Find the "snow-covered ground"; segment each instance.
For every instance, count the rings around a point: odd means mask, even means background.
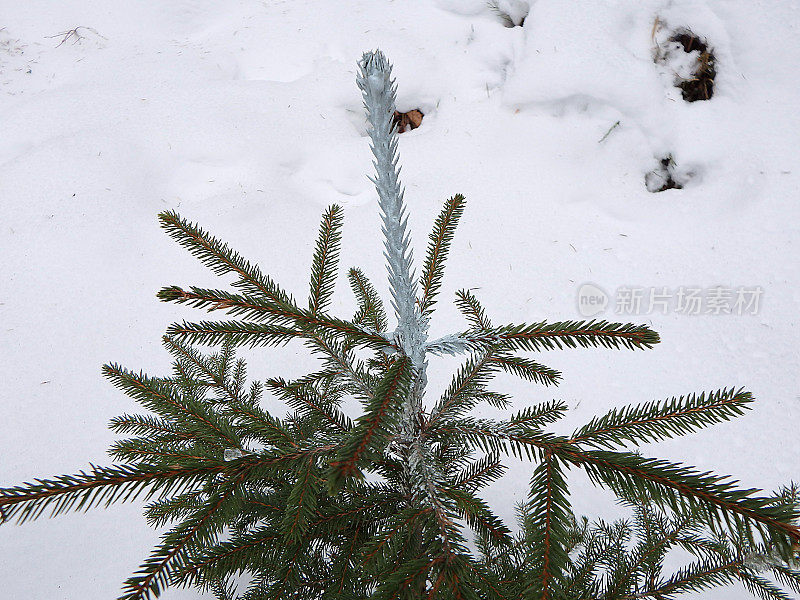
[[[302,298],[319,215],[330,202],[347,208],[342,268],[358,264],[385,290],[375,194],[365,176],[372,168],[354,65],[363,51],[380,47],[394,64],[401,111],[420,109],[425,115],[421,128],[401,135],[400,150],[417,255],[421,255],[430,226],[445,197],[463,192],[469,203],[454,245],[442,299],[462,287],[472,287],[497,324],[581,318],[577,291],[588,282],[609,294],[604,318],[649,323],[664,340],[650,352],[591,350],[552,352],[540,359],[565,373],[556,391],[501,378],[497,387],[514,394],[518,407],[557,396],[575,408],[558,429],[563,432],[613,406],[728,386],[745,386],[759,399],[755,409],[737,421],[643,451],[738,476],[744,485],[772,489],[800,476],[798,200],[800,3],[788,0],[502,0],[498,5],[525,26],[508,28],[484,0],[64,0],[0,0],[0,383],[0,487],[107,463],[108,419],[138,407],[100,377],[100,365],[111,360],[154,374],[167,373],[170,361],[159,340],[169,322],[203,315],[155,300],[157,288],[169,284],[223,285],[157,228],[156,213],[173,208],[225,239]],[[111,599],[158,539],[140,516],[140,505],[133,504],[0,529],[0,597],[36,599]],[[669,36],[685,27],[707,40],[717,60],[712,100],[685,103],[673,79],[694,59],[669,44]],[[301,373],[303,349],[254,353],[252,375],[260,377]],[[489,500],[508,519],[527,488],[530,469],[517,464]],[[698,289],[712,297],[716,286],[731,294],[732,314],[715,314],[709,297],[699,310],[676,306],[678,293]],[[573,500],[578,511],[615,513],[607,497],[575,478]],[[650,193],[644,178],[667,158],[683,188]],[[455,308],[443,301],[431,335],[464,328]],[[431,391],[445,386],[454,362],[432,364]],[[343,280],[333,311],[347,317],[355,305]],[[671,303],[649,310],[650,291],[664,288]],[[745,590],[714,590],[707,598],[748,598]],[[737,292],[757,296],[760,305],[735,307]],[[644,295],[638,312],[625,302],[634,287]],[[197,598],[193,591],[169,590],[165,598]]]

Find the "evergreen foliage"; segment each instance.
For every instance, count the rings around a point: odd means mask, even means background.
[[[563,416],[567,405],[556,400],[534,405],[500,420],[473,416],[480,402],[507,409],[510,398],[489,388],[493,375],[502,370],[539,385],[557,385],[562,374],[520,353],[578,347],[649,349],[660,340],[646,325],[575,321],[494,326],[471,291],[458,291],[456,302],[469,328],[429,342],[427,334],[454,232],[466,202],[460,194],[449,199],[434,224],[420,277],[416,279],[397,160],[397,139],[392,120],[395,90],[387,60],[378,52],[363,55],[358,81],[369,114],[395,326],[393,332],[381,298],[360,269],[347,274],[359,308],[350,320],[328,314],[338,268],[343,211],[334,205],[325,212],[313,256],[307,308],[227,245],[172,211],[159,215],[166,232],[219,275],[234,274],[234,292],[172,285],[158,292],[160,300],[225,312],[236,319],[174,324],[163,340],[175,363],[171,374],[156,378],[110,363],[103,375],[151,414],[117,416],[109,426],[123,436],[109,451],[118,464],[0,489],[0,507],[5,521],[20,521],[144,497],[147,522],[157,527],[170,526],[155,549],[124,585],[122,600],[154,599],[169,585],[196,586],[222,600],[306,599],[447,600],[662,599],[738,580],[763,600],[783,599],[800,590],[800,572],[795,557],[800,539],[796,487],[772,496],[737,487],[735,481],[680,464],[641,456],[630,447],[686,434],[743,414],[754,400],[748,392],[734,388],[613,409],[565,437],[543,429]],[[292,381],[277,377],[250,383],[245,362],[236,357],[236,347],[278,346],[302,342],[320,361],[320,369]],[[502,522],[478,492],[504,474],[504,454],[535,462],[517,533]],[[582,468],[597,485],[613,490],[633,511],[633,520],[607,524],[573,517],[568,488],[568,469]],[[427,355],[467,354],[463,364],[437,400],[426,394]],[[694,557],[688,565],[668,577],[662,574],[667,551],[680,547]],[[265,392],[287,405],[287,416],[274,416],[261,404]],[[364,409],[353,418],[341,406],[348,398],[358,398]],[[218,347],[214,354],[198,351],[198,344]]]
[[[632,513],[632,519],[624,519],[609,523],[600,520],[590,523],[586,517],[577,520],[568,513],[564,514],[561,552],[566,551],[569,556],[559,584],[559,597],[571,598],[632,600],[641,598],[668,599],[683,593],[698,592],[708,588],[739,582],[756,596],[765,600],[792,599],[786,589],[800,594],[800,570],[790,568],[770,547],[752,541],[744,530],[734,529],[725,533],[709,531],[702,516],[689,513],[668,514],[649,498],[643,496],[627,503]],[[477,543],[483,565],[493,569],[511,587],[511,597],[525,597],[526,591],[535,586],[533,597],[541,598],[541,581],[537,576],[540,569],[533,550],[540,547],[537,538],[544,529],[541,525],[541,509],[526,503],[518,506],[519,530],[510,549],[498,552],[481,537]],[[668,576],[664,574],[665,560],[669,551],[677,549],[687,556],[688,563]],[[784,490],[772,500],[777,504],[799,502],[798,489],[793,486]]]

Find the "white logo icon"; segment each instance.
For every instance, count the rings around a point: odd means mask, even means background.
[[[578,303],[578,310],[581,315],[585,317],[592,317],[604,311],[608,305],[609,298],[605,291],[595,285],[590,283],[586,283],[579,288],[577,297]]]

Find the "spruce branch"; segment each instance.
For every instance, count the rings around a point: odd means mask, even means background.
[[[335,204],[330,206],[324,214],[312,262],[309,301],[309,311],[314,315],[324,311],[329,303],[333,292],[337,274],[339,253],[341,244],[341,231],[343,220],[343,211],[341,207]]]
[[[676,594],[691,591],[699,591],[714,586],[726,585],[732,581],[735,571],[739,566],[738,561],[734,560],[727,561],[711,560],[695,563],[682,569],[664,582],[644,591],[622,596],[619,600],[636,600],[646,598],[654,598],[658,600]],[[793,600],[786,597],[780,600]]]
[[[373,398],[367,402],[365,412],[357,421],[357,426],[352,430],[328,472],[329,489],[334,493],[339,490],[345,479],[357,472],[359,462],[367,451],[385,446],[388,441],[389,425],[397,419],[399,406],[408,391],[408,386],[412,373],[409,360],[404,357],[395,361],[380,383]]]
[[[478,449],[486,453],[511,455],[519,457],[525,456],[530,460],[546,451],[556,449],[559,438],[534,430],[529,430],[523,435],[518,434],[508,423],[487,419],[477,419],[469,417],[449,419],[426,428],[426,437],[433,441],[441,443],[448,439],[466,445],[472,449]]]
[[[358,301],[359,307],[359,311],[353,319],[354,323],[368,327],[377,332],[385,332],[388,322],[382,300],[372,284],[359,268],[351,268],[348,274],[351,287]]]
[[[493,545],[498,547],[507,546],[512,543],[511,532],[499,518],[493,514],[488,505],[482,500],[466,489],[453,486],[443,486],[439,488],[445,497],[453,501],[460,517],[465,519],[470,526],[479,534],[485,536]]]
[[[184,372],[185,379],[198,381],[217,382],[228,374],[226,368],[223,376],[215,363],[216,357],[206,357],[189,345],[180,343],[174,338],[164,335],[161,342],[175,359],[176,363],[174,366],[178,367]],[[228,356],[233,350],[229,340],[223,339],[223,355]]]
[[[298,444],[281,420],[264,411],[254,403],[239,403],[230,407],[236,425],[247,438],[259,440],[268,447],[274,447],[282,450],[297,449]]]
[[[316,514],[318,496],[322,488],[322,479],[315,473],[316,469],[315,461],[309,458],[300,470],[297,478],[288,497],[281,525],[281,529],[286,543],[293,544],[300,542]]]
[[[456,306],[468,320],[474,330],[486,332],[492,329],[491,321],[486,317],[484,308],[470,290],[459,290],[456,294]]]
[[[476,399],[480,402],[484,402],[498,409],[508,409],[512,404],[510,395],[492,391],[484,390],[476,393]]]
[[[430,558],[419,558],[405,561],[397,565],[394,570],[378,582],[378,587],[370,597],[374,600],[397,600],[409,597],[418,581],[443,561],[441,556]]]
[[[143,462],[154,464],[175,464],[183,460],[191,460],[202,461],[214,457],[212,453],[208,452],[208,448],[219,448],[219,445],[207,444],[205,448],[200,444],[187,448],[177,444],[170,445],[171,440],[158,437],[154,438],[132,438],[120,440],[113,443],[109,451],[113,459],[130,463]],[[162,448],[153,448],[156,443]]]
[[[308,343],[313,352],[321,355],[327,367],[341,377],[349,384],[352,393],[371,399],[374,395],[378,380],[361,362],[356,359],[352,351],[347,348],[345,344],[312,332],[308,334]],[[384,366],[389,367],[388,362]]]
[[[800,595],[800,566],[795,559],[792,563],[798,568],[791,568],[782,564],[771,565],[770,572],[775,579],[782,585]]]
[[[384,245],[393,304],[397,317],[399,334],[404,338],[407,356],[413,355],[408,350],[420,341],[423,334],[421,318],[415,306],[417,287],[412,276],[412,255],[402,188],[400,183],[397,150],[398,141],[393,115],[396,109],[396,86],[391,77],[391,66],[381,51],[364,53],[360,62],[356,82],[362,93],[370,127],[368,132],[375,161],[376,175],[372,180],[377,188],[385,238]]]
[[[653,442],[676,436],[682,436],[701,428],[742,415],[753,401],[752,395],[742,389],[737,390],[731,389],[697,395],[693,394],[670,399],[662,402],[651,402],[646,404],[613,409],[603,416],[594,418],[586,425],[576,431],[570,440],[571,443],[608,448],[622,445],[626,442],[634,443]]]
[[[601,321],[570,321],[551,323],[543,322],[527,325],[510,325],[490,330],[504,348],[534,351],[581,347],[624,348],[628,349],[649,348],[659,342],[658,334],[645,326]],[[461,335],[469,339],[482,340],[481,336],[468,332]]]
[[[241,402],[246,394],[244,388],[246,377],[246,367],[244,361],[239,360],[233,365],[233,360],[235,356],[235,341],[230,337],[223,337],[220,341],[222,348],[220,354],[209,357],[205,357],[193,347],[165,334],[162,338],[163,344],[176,360],[176,364],[191,372],[196,380],[200,380],[219,393],[219,401],[237,403]]]
[[[197,308],[206,308],[210,311],[215,310],[225,310],[232,315],[242,315],[269,323],[275,322],[292,324],[302,329],[319,327],[335,335],[342,335],[360,345],[379,350],[397,350],[396,346],[380,334],[363,329],[350,322],[321,315],[313,315],[309,312],[294,306],[277,304],[256,298],[237,295],[222,291],[191,287],[188,291],[176,286],[161,289],[157,296],[162,300],[188,304]]]
[[[630,452],[584,451],[569,448],[569,444],[557,444],[555,451],[563,460],[582,467],[595,482],[604,483],[624,498],[647,497],[661,505],[666,505],[678,512],[687,509],[691,511],[702,510],[705,517],[711,525],[721,525],[731,520],[734,524],[746,528],[755,527],[765,539],[770,540],[786,553],[793,542],[800,542],[800,529],[789,522],[797,516],[796,508],[785,505],[774,505],[769,498],[753,496],[755,489],[736,489],[735,482],[727,478],[699,472],[679,464],[657,459],[649,459]]]
[[[368,564],[372,561],[379,559],[392,540],[402,532],[409,529],[417,522],[433,512],[433,507],[420,507],[408,506],[396,514],[391,516],[381,529],[379,535],[373,537],[371,541],[363,550],[360,560],[362,565]]]
[[[192,491],[164,498],[160,498],[150,502],[145,506],[144,514],[149,525],[153,527],[162,527],[168,523],[179,519],[183,519],[187,517],[192,513],[200,508],[203,498],[203,492],[199,491]]]
[[[237,446],[241,443],[234,429],[226,422],[200,402],[190,397],[177,395],[169,384],[162,379],[151,378],[142,373],[137,374],[115,364],[110,364],[103,367],[103,373],[116,387],[120,388],[147,408],[163,416],[174,418],[189,425],[191,430],[200,435],[223,440],[231,446]]]
[[[352,557],[357,556],[360,547],[368,537],[367,528],[359,522],[349,531],[346,537],[346,541],[338,555],[331,565],[331,572],[334,584],[332,593],[345,596],[356,597],[356,594],[352,592],[353,588],[359,587],[357,565]],[[349,588],[347,593],[343,593],[346,586]]]
[[[698,529],[698,523],[696,518],[685,516],[666,523],[648,503],[634,504],[635,520],[634,527],[640,539],[627,560],[619,560],[607,580],[605,594],[609,598],[616,598],[623,595],[644,576],[652,586],[663,566],[663,560],[668,550],[678,543],[679,536],[689,531]]]
[[[420,281],[422,294],[420,302],[420,310],[423,316],[429,316],[432,312],[436,297],[439,291],[444,273],[444,267],[458,222],[463,214],[465,203],[464,195],[457,194],[446,202],[440,214],[437,218],[429,238],[429,243]]]
[[[283,536],[271,526],[260,526],[243,534],[234,534],[230,539],[207,547],[191,557],[175,574],[173,578],[177,585],[203,587],[204,582],[211,579],[237,575],[248,569],[258,570],[262,560],[269,558],[269,549],[275,546]]]
[[[125,502],[134,500],[141,494],[148,498],[158,491],[161,495],[179,493],[221,473],[246,468],[242,465],[221,464],[217,461],[205,460],[178,467],[153,466],[147,463],[106,467],[93,466],[89,472],[81,471],[74,475],[62,475],[49,479],[34,479],[35,483],[25,483],[20,486],[0,489],[0,506],[8,521],[16,517],[18,523],[36,519],[49,507],[51,518],[71,510],[86,510],[100,504],[108,506],[116,502]]]
[[[571,513],[567,493],[567,485],[559,460],[551,453],[546,453],[534,472],[531,482],[528,502],[531,519],[533,559],[533,576],[528,587],[523,594],[525,598],[544,600],[559,596],[561,582],[569,560],[565,545],[569,520]]]
[[[577,550],[578,554],[571,562],[562,587],[563,593],[566,597],[574,597],[579,595],[586,598],[599,598],[607,594],[602,588],[601,581],[598,581],[598,574],[603,567],[603,562],[608,563],[608,558],[613,555],[612,548],[620,539],[624,539],[624,535],[627,525],[622,523],[619,528],[623,531],[609,533],[604,524],[590,528],[585,521],[581,528],[575,532],[578,539],[573,550]]]
[[[235,583],[216,579],[218,580],[211,580],[207,582],[208,587],[216,597],[216,600],[235,600]]]
[[[300,410],[307,414],[320,417],[328,424],[342,432],[348,432],[352,427],[352,423],[349,417],[343,413],[329,400],[321,396],[313,386],[300,384],[291,384],[281,378],[274,378],[266,381],[267,387],[276,393],[293,408]]]
[[[370,527],[367,522],[373,523],[380,519],[387,519],[396,513],[400,504],[400,499],[391,487],[370,485],[362,482],[351,485],[348,490],[342,492],[343,502],[335,503],[319,509],[310,527],[318,531],[323,531],[331,525],[341,529],[347,529],[355,523],[362,529],[364,534],[374,532],[374,527]]]
[[[458,478],[455,482],[454,487],[463,489],[474,492],[502,476],[505,472],[507,468],[500,461],[496,454],[490,454],[472,463],[459,474]]]
[[[232,273],[238,276],[238,280],[233,284],[248,294],[255,294],[279,304],[294,304],[294,300],[267,276],[263,275],[257,266],[252,265],[222,242],[211,236],[196,225],[182,218],[175,211],[167,211],[159,214],[160,223],[170,236],[187,249],[214,272],[219,275]]]
[[[562,376],[560,372],[540,364],[532,360],[506,353],[497,352],[491,358],[492,362],[496,363],[499,367],[505,371],[516,375],[522,379],[547,386],[550,385],[558,385]]]
[[[440,585],[443,589],[443,593],[449,593],[455,600],[480,600],[481,596],[478,591],[483,589],[482,581],[475,581],[474,576],[475,568],[469,555],[460,551],[445,559],[442,563],[438,578],[434,582],[428,595],[428,599],[436,597]]]
[[[763,600],[797,600],[777,586],[770,580],[749,571],[739,569],[734,571],[737,580],[741,582],[749,592]]]
[[[152,439],[157,439],[167,442],[174,441],[201,442],[201,437],[195,432],[191,433],[176,425],[169,419],[158,418],[151,415],[132,415],[125,414],[112,418],[109,424],[111,430],[121,434],[131,434],[150,437]]]
[[[216,310],[224,310],[233,316],[240,315],[266,322],[290,323],[302,318],[300,309],[287,303],[278,303],[258,296],[234,294],[221,290],[206,289],[192,286],[188,290],[184,290],[178,286],[170,286],[161,289],[157,294],[158,299],[167,302],[185,303],[196,308],[205,308],[210,312]]]
[[[493,374],[498,369],[498,365],[493,361],[493,351],[487,351],[478,355],[474,355],[462,365],[452,380],[450,385],[433,408],[428,421],[428,427],[432,426],[442,419],[455,417],[471,410],[477,402],[477,393],[483,391]]]
[[[118,600],[147,600],[153,596],[158,597],[162,589],[168,585],[170,581],[186,562],[189,551],[193,548],[199,548],[214,540],[224,525],[225,519],[219,518],[219,513],[227,508],[236,489],[236,484],[240,483],[244,475],[244,472],[220,486],[220,492],[213,494],[203,506],[164,536],[162,542],[141,566],[138,572],[128,579],[123,586],[123,594]]]
[[[481,351],[486,349],[486,345],[483,341],[477,342],[473,339],[469,339],[457,334],[450,334],[423,344],[425,353],[438,356],[449,355],[453,356],[471,352]]]
[[[511,592],[506,582],[502,580],[493,572],[484,565],[474,560],[468,560],[468,566],[471,576],[471,581],[476,585],[477,589],[481,590],[485,596],[497,598],[499,600],[511,600],[518,597]]]
[[[291,328],[251,322],[228,320],[224,321],[203,321],[191,323],[185,321],[181,324],[175,323],[169,326],[167,330],[167,335],[175,339],[189,344],[218,345],[228,340],[237,346],[248,346],[252,348],[284,345],[295,339],[304,337],[304,332]]]

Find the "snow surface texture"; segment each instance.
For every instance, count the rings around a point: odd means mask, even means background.
[[[622,286],[761,286],[764,291],[758,315],[613,315],[613,305],[603,317],[652,324],[664,341],[650,352],[583,350],[550,353],[541,360],[565,374],[557,391],[501,379],[497,387],[516,396],[517,408],[556,396],[574,407],[562,432],[613,406],[732,385],[748,387],[759,400],[754,411],[730,424],[643,451],[736,475],[746,485],[773,489],[800,476],[798,356],[800,297],[797,145],[800,137],[798,3],[743,0],[540,0],[496,3],[524,26],[512,27],[483,0],[229,0],[118,1],[114,0],[0,0],[0,235],[3,413],[0,423],[0,486],[106,463],[110,417],[138,408],[99,376],[100,364],[111,360],[154,374],[167,373],[170,360],[158,341],[169,322],[202,314],[154,300],[162,284],[223,285],[157,228],[155,214],[172,207],[224,239],[297,294],[303,295],[319,216],[333,201],[346,207],[342,268],[359,264],[387,296],[376,195],[368,180],[371,158],[355,71],[361,52],[380,46],[394,65],[400,111],[422,110],[422,126],[399,137],[402,174],[418,258],[442,200],[460,191],[468,200],[431,330],[432,340],[464,325],[447,299],[460,287],[473,287],[495,323],[579,318],[575,294],[585,282],[610,292]],[[115,597],[121,583],[141,562],[158,539],[133,504],[0,529],[0,578],[3,598],[100,600]],[[658,45],[678,26],[706,37],[718,61],[713,100],[685,103],[673,81],[682,64],[653,61]],[[251,371],[256,377],[298,375],[309,364],[301,347],[254,353]],[[510,473],[488,496],[501,514],[513,523],[513,503],[525,495],[531,468],[513,463]],[[576,511],[614,517],[619,509],[581,478],[571,484]],[[671,155],[684,188],[648,193],[644,178]],[[429,394],[443,388],[457,359],[430,359]],[[345,284],[340,286],[332,312],[348,316],[355,305]],[[749,598],[739,588],[703,593],[708,598]],[[169,590],[164,598],[196,598],[192,590]]]

